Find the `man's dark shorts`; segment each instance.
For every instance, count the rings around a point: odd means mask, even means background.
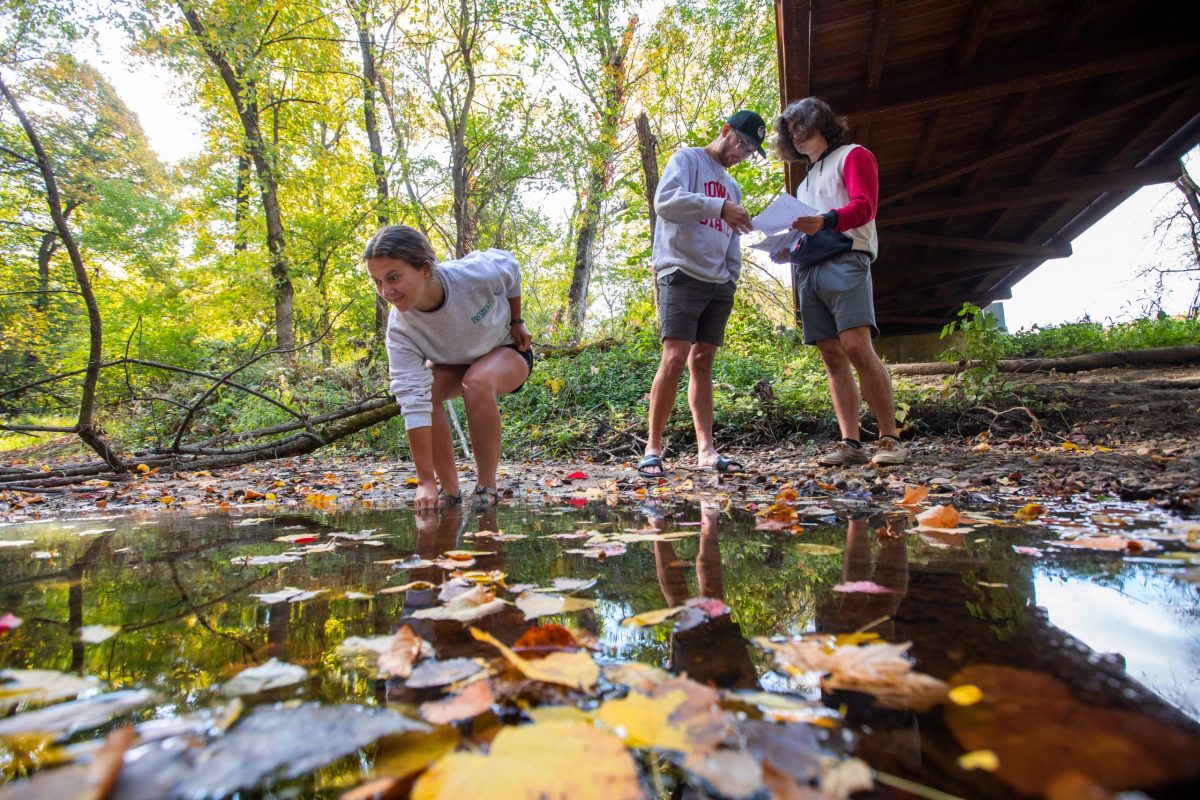
[[[841,331],[865,325],[870,326],[873,336],[879,335],[874,313],[873,290],[870,269],[871,259],[867,253],[850,251],[832,257],[815,265],[801,268],[796,278],[805,344],[812,344],[822,339],[837,338]]]
[[[659,290],[659,314],[662,338],[675,338],[693,342],[703,342],[718,346],[723,344],[725,328],[733,307],[736,282],[730,281],[722,284],[706,282],[688,275],[680,268],[669,274],[657,278]]]

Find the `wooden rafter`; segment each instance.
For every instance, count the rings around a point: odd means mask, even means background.
[[[976,153],[927,173],[918,175],[907,183],[882,197],[879,203],[882,208],[903,198],[948,182],[975,170],[1062,137],[1069,133],[1134,109],[1159,98],[1200,84],[1200,74],[1191,74],[1184,78],[1146,91],[1139,90],[1119,101],[1097,102],[1061,120],[1056,121],[1005,139]]]
[[[991,239],[979,239],[902,231],[889,232],[887,239],[889,243],[979,252],[1009,254],[1044,259],[1064,258],[1071,254],[1070,246],[1045,247],[1035,244],[1003,241]]]
[[[941,78],[904,87],[830,97],[829,103],[856,123],[914,113],[931,111],[939,108],[990,99],[1022,91],[1034,90],[1127,70],[1170,63],[1200,56],[1200,40],[1194,39],[1175,42],[1136,43],[1120,49],[1085,47],[1028,59],[1021,63],[969,71],[949,80]]]
[[[1127,190],[1158,183],[1168,182],[1177,177],[1177,165],[1168,163],[1149,167],[1122,170],[1098,175],[1086,175],[1081,177],[1035,184],[1030,186],[998,189],[979,192],[968,196],[916,202],[900,207],[891,207],[880,212],[877,222],[882,226],[934,219],[1008,207],[1036,205],[1049,201],[1119,190]]]

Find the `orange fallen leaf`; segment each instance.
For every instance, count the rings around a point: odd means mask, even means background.
[[[928,498],[929,492],[928,488],[922,484],[915,486],[905,486],[905,492],[904,497],[900,500],[895,502],[899,505],[916,505],[924,501]]]
[[[916,515],[916,519],[920,526],[931,528],[955,528],[960,520],[960,516],[956,508],[952,505],[944,505],[940,504]]]

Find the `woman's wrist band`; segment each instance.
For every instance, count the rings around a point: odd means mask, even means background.
[[[517,319],[512,319],[510,322],[510,326],[512,325],[519,324],[523,324],[524,320],[521,318],[515,318]]]

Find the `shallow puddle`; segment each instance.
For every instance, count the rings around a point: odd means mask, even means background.
[[[903,512],[822,507],[797,501],[777,531],[750,510],[680,502],[626,508],[505,506],[483,513],[457,509],[420,517],[405,509],[247,517],[237,515],[110,517],[0,527],[0,618],[0,666],[8,670],[50,670],[98,679],[82,696],[105,690],[153,690],[107,720],[39,723],[78,758],[96,758],[93,745],[122,721],[140,723],[143,743],[128,751],[115,797],[205,796],[270,790],[276,796],[337,796],[375,775],[394,774],[379,764],[434,733],[401,730],[391,715],[371,722],[266,716],[284,701],[389,706],[417,721],[452,690],[379,675],[374,650],[348,648],[354,637],[390,637],[405,623],[427,644],[429,664],[469,658],[492,668],[492,709],[456,723],[461,741],[492,742],[499,725],[522,724],[537,706],[574,705],[587,711],[646,686],[611,668],[638,661],[720,689],[726,735],[718,751],[783,762],[737,783],[728,778],[740,768],[688,761],[682,749],[629,741],[641,793],[654,797],[704,790],[711,796],[784,796],[771,777],[781,770],[801,785],[806,774],[770,738],[786,727],[807,730],[802,751],[832,760],[862,758],[876,773],[875,796],[984,797],[1049,794],[1096,785],[1166,797],[1195,796],[1200,765],[1200,610],[1194,528],[1135,506],[1067,507],[1017,524],[1010,511],[979,510],[950,531],[911,531],[914,520]],[[825,679],[777,649],[798,636],[865,634],[831,641],[826,651],[904,642],[914,671],[948,683],[929,701],[900,702],[872,684]],[[593,690],[548,692],[502,678],[497,648],[472,634],[473,627],[510,646],[533,628],[550,622],[573,628],[605,672]],[[4,725],[28,712],[11,673],[0,687],[0,766],[10,782],[54,761]],[[443,582],[454,572],[469,572],[463,588],[495,582],[496,611],[465,622],[421,613],[447,605]],[[291,772],[244,744],[255,726],[293,758]],[[193,761],[209,763],[208,784],[177,765],[184,740]],[[230,680],[269,659],[280,661],[247,688]],[[658,624],[627,624],[631,617],[660,610]],[[814,778],[831,797],[839,794],[834,781]],[[212,777],[223,758],[230,774]],[[1109,546],[1118,534],[1133,544]],[[389,790],[404,797],[403,780]]]

